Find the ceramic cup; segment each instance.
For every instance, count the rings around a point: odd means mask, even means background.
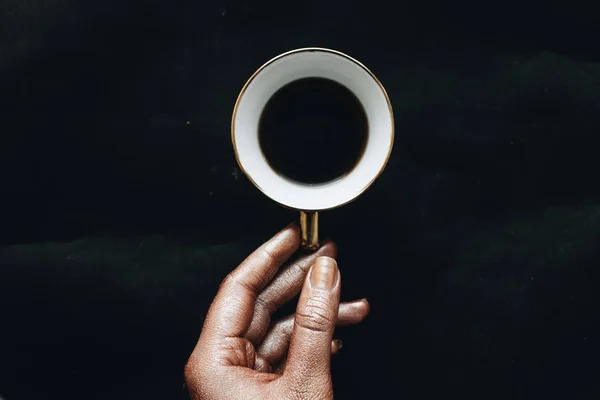
[[[253,74],[242,88],[234,107],[231,129],[233,148],[240,168],[254,185],[267,196],[283,206],[299,211],[303,248],[314,249],[319,247],[318,230],[318,212],[338,207],[351,202],[366,190],[382,172],[390,156],[394,138],[394,118],[390,100],[382,84],[368,68],[354,58],[338,51],[322,48],[303,48],[286,52],[265,63]],[[270,98],[281,88],[294,81],[310,77],[326,78],[343,85],[355,95],[362,105],[368,122],[368,136],[362,156],[353,169],[339,179],[321,184],[304,184],[287,179],[272,169],[261,149],[258,130],[261,114]]]

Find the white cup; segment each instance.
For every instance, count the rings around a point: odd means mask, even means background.
[[[319,247],[318,232],[318,212],[338,207],[351,202],[366,190],[382,172],[390,156],[394,138],[394,119],[391,103],[383,86],[371,71],[358,61],[341,52],[323,48],[302,48],[283,53],[264,64],[252,75],[241,90],[234,108],[231,127],[233,148],[240,168],[254,185],[266,195],[281,205],[301,212],[302,244],[304,248],[315,249]],[[361,103],[367,118],[369,131],[363,154],[353,169],[339,179],[321,184],[304,184],[287,179],[273,170],[263,153],[259,141],[259,121],[263,110],[272,96],[280,89],[293,81],[312,77],[327,78],[344,86],[352,92]]]

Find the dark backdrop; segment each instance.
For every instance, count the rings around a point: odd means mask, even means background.
[[[345,346],[333,363],[337,398],[387,398],[542,399],[552,396],[580,400],[597,399],[600,346],[598,271],[600,260],[600,200],[598,142],[600,111],[599,17],[589,1],[548,1],[541,5],[513,0],[498,2],[439,1],[297,2],[235,0],[229,1],[1,0],[0,13],[0,397],[8,399],[171,399],[183,396],[182,369],[201,329],[202,319],[222,277],[260,243],[297,216],[263,197],[238,171],[229,139],[229,122],[236,95],[251,72],[274,55],[301,46],[333,47],[360,59],[379,76],[391,96],[397,123],[395,148],[385,173],[365,195],[350,205],[322,215],[322,233],[338,241],[345,298],[369,297],[373,312],[361,327],[338,330]]]

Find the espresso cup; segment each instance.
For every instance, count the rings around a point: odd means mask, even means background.
[[[234,107],[231,129],[233,147],[239,167],[253,184],[268,197],[287,208],[299,211],[303,247],[313,250],[319,247],[318,228],[318,213],[347,204],[364,192],[382,172],[391,154],[394,137],[394,119],[391,103],[383,86],[371,71],[360,62],[341,52],[323,48],[301,48],[284,53],[263,64],[249,79],[241,90]]]

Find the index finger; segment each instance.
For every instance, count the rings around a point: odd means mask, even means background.
[[[256,298],[261,291],[272,279],[281,265],[300,247],[300,233],[297,224],[290,224],[251,254],[233,271],[223,281],[215,298],[208,312],[203,330],[206,335],[224,337],[241,337],[249,327],[252,320]]]

